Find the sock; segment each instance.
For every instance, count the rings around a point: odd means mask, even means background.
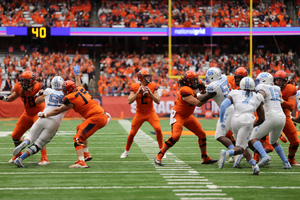
[[[126,147],[124,148],[128,151],[129,151],[133,142],[135,135],[136,134],[129,134],[127,140]]]
[[[47,150],[41,150],[41,153],[42,157],[47,157]]]
[[[234,148],[234,145],[230,145],[229,147],[228,145],[228,150],[232,150],[230,149]]]
[[[258,152],[259,152],[262,157],[263,157],[267,154],[263,147],[261,142],[260,141],[256,141],[253,145]]]
[[[256,163],[253,158],[249,161],[249,163],[251,166],[256,165]]]
[[[287,159],[284,153],[283,149],[281,145],[279,145],[275,147],[275,151],[276,151],[278,155],[281,159],[283,162],[284,163],[288,162],[287,161]]]
[[[84,152],[89,152],[88,148],[86,148],[88,147],[84,148]]]
[[[234,154],[234,150],[230,150],[228,151],[229,155],[229,156],[233,156]]]
[[[29,141],[28,140],[24,140],[23,143],[27,143],[25,144],[29,145]]]
[[[160,150],[162,148],[164,143],[163,144],[163,140],[162,131],[160,130],[161,131],[157,131],[156,133],[156,137],[158,144]]]
[[[198,139],[198,143],[201,153],[201,157],[204,158],[202,157],[207,157],[207,151],[206,147],[207,143],[206,142],[206,138],[201,138],[203,139]]]
[[[25,159],[29,156],[26,152],[24,153],[19,157],[23,160]]]
[[[84,161],[84,156],[79,156],[78,159]]]

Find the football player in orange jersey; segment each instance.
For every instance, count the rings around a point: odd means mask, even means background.
[[[153,101],[158,104],[160,104],[160,98],[157,91],[158,87],[156,83],[151,82],[151,75],[147,69],[143,69],[138,72],[137,76],[140,83],[133,83],[130,87],[130,94],[128,98],[128,103],[131,104],[136,100],[136,114],[132,121],[131,126],[131,130],[128,136],[125,151],[121,154],[120,158],[125,158],[128,156],[130,148],[133,142],[135,136],[137,132],[141,126],[145,121],[148,121],[155,131],[159,149],[161,149],[163,145],[163,138],[159,119],[157,115],[153,106]],[[141,93],[148,92],[148,94],[144,95]],[[146,91],[142,91],[143,88],[146,88]]]
[[[175,143],[179,141],[183,129],[183,125],[185,127],[195,134],[198,138],[198,142],[200,150],[201,150],[202,164],[212,164],[218,161],[209,157],[206,150],[206,134],[203,129],[200,122],[192,115],[196,106],[199,107],[205,103],[198,100],[195,94],[195,92],[198,96],[199,89],[200,87],[204,89],[205,85],[200,81],[195,71],[189,70],[184,73],[184,75],[179,81],[180,88],[179,91],[179,97],[175,101],[175,105],[173,108],[170,118],[170,123],[172,130],[171,136],[166,140],[163,147],[156,156],[154,160],[156,165],[162,165],[162,159],[167,150],[172,147]]]
[[[51,111],[47,113],[38,113],[39,117],[45,118],[47,117],[54,116],[62,112],[69,110],[73,108],[75,112],[77,112],[86,119],[81,124],[76,127],[77,131],[74,137],[74,146],[79,160],[68,168],[88,168],[84,156],[84,151],[86,140],[98,130],[102,128],[108,124],[111,120],[111,116],[107,113],[105,113],[103,108],[99,105],[85,89],[72,81],[68,80],[63,83],[63,91],[65,96],[63,100],[64,105]],[[74,69],[76,83],[80,83],[80,79],[79,72],[75,74],[75,66]],[[76,70],[80,71],[79,66]]]
[[[282,94],[281,103],[282,108],[286,116],[286,122],[283,131],[287,138],[290,143],[288,151],[288,160],[292,166],[300,166],[296,161],[294,157],[298,149],[299,143],[299,139],[297,134],[297,130],[292,121],[290,112],[294,110],[296,102],[296,95],[297,91],[295,86],[290,84],[287,84],[288,78],[288,77],[285,71],[280,70],[275,73],[274,79],[275,85],[279,86],[281,89]]]
[[[38,112],[42,111],[45,107],[45,103],[37,104],[35,102],[35,94],[39,92],[39,91],[44,86],[40,83],[36,82],[36,79],[34,73],[30,71],[26,71],[21,74],[20,78],[20,82],[17,82],[14,87],[14,92],[10,95],[8,97],[0,96],[0,100],[4,101],[11,102],[15,100],[19,97],[21,97],[25,107],[25,109],[23,113],[17,122],[13,132],[11,136],[14,142],[16,148],[22,141],[22,137],[25,132],[31,127],[38,118]],[[44,146],[41,151],[42,156],[40,162],[37,164],[41,165],[45,165],[49,164],[49,159],[48,161],[46,150],[46,146]],[[21,152],[8,161],[12,164],[16,158],[22,155],[22,152]]]

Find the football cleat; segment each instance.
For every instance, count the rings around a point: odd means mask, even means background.
[[[120,158],[125,158],[129,155],[129,151],[126,151],[126,150],[121,154]]]
[[[226,160],[229,156],[229,153],[225,150],[221,150],[220,154],[220,158],[218,162],[218,166],[220,170],[221,169],[224,167],[224,164]]]
[[[207,157],[203,157],[202,160],[201,164],[213,164],[217,162],[218,162],[218,160],[210,158],[209,156],[205,156]]]
[[[234,163],[235,161],[235,159],[233,155],[228,161],[230,163]]]
[[[257,164],[252,166],[253,171],[253,175],[259,175],[260,174],[260,170],[258,165]]]
[[[259,167],[263,167],[268,164],[271,160],[271,158],[267,153],[265,156],[261,158],[261,160],[257,163]]]
[[[289,162],[291,166],[295,166],[300,167],[300,163],[299,165],[295,160],[295,158],[291,159],[288,159],[288,163]]]
[[[14,160],[19,157],[23,154],[21,151],[20,153],[16,155],[7,162],[10,163],[14,163]]]
[[[159,153],[161,154],[158,153],[154,159],[156,165],[163,166],[162,162],[161,162],[163,155],[164,154]]]
[[[243,158],[244,158],[243,154],[239,154],[239,155],[234,156],[235,160],[234,158],[235,162],[233,166],[233,168],[239,168],[240,166],[240,164]]]
[[[283,169],[291,169],[291,166],[289,162],[288,161],[284,163],[283,164],[282,170]]]
[[[43,156],[42,158],[41,156],[41,159],[39,163],[37,164],[40,165],[49,165],[50,163],[48,159],[48,158]]]
[[[27,145],[27,143],[23,142],[21,144],[16,147],[13,151],[13,155],[15,156],[21,152]]]
[[[85,161],[81,160],[78,160],[76,163],[68,167],[71,168],[88,168],[88,167]]]
[[[84,152],[84,157],[85,161],[89,161],[92,160],[92,157],[89,152]]]
[[[22,163],[22,159],[21,158],[17,158],[12,162],[19,167],[24,167],[24,165]]]
[[[284,143],[287,143],[287,140],[282,134],[279,139]]]

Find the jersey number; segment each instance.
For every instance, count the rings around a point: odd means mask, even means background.
[[[35,107],[36,106],[35,102],[34,97],[30,97],[29,95],[29,97],[23,96],[21,97],[24,98],[24,104],[25,106],[27,101],[28,101],[29,108],[30,107]],[[27,98],[28,100],[26,100]]]
[[[86,105],[88,103],[87,99],[80,93],[81,92],[84,94],[88,93],[86,91],[85,92],[83,88],[81,89],[79,93],[78,91],[76,95],[74,96],[76,97],[81,96],[81,97],[85,103]]]
[[[59,105],[58,104],[58,103],[63,104],[63,100],[62,100],[64,96],[65,95],[50,94],[50,96],[48,106],[61,106]]]
[[[271,92],[272,98],[271,100],[274,101],[280,101],[280,91],[278,89],[270,88],[269,88]]]
[[[148,97],[142,96],[141,100],[141,104],[147,104],[149,103],[143,100],[147,98]]]
[[[221,89],[224,95],[224,97],[227,97],[230,91],[229,92],[228,82],[226,81],[220,85],[221,87]]]
[[[241,102],[244,104],[248,104],[248,103],[250,99],[253,95],[251,91],[250,93],[248,93],[248,97],[247,97],[245,101]],[[247,93],[245,92],[244,91],[243,95],[246,95]]]

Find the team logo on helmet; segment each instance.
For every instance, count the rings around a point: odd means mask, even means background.
[[[76,85],[73,81],[69,80],[67,81],[65,81],[62,86],[63,93],[66,95],[72,92],[72,91],[76,89]]]
[[[138,76],[138,80],[142,82],[143,81],[145,81],[147,84],[151,82],[151,76],[150,72],[146,69],[143,69],[139,71],[137,75]]]

